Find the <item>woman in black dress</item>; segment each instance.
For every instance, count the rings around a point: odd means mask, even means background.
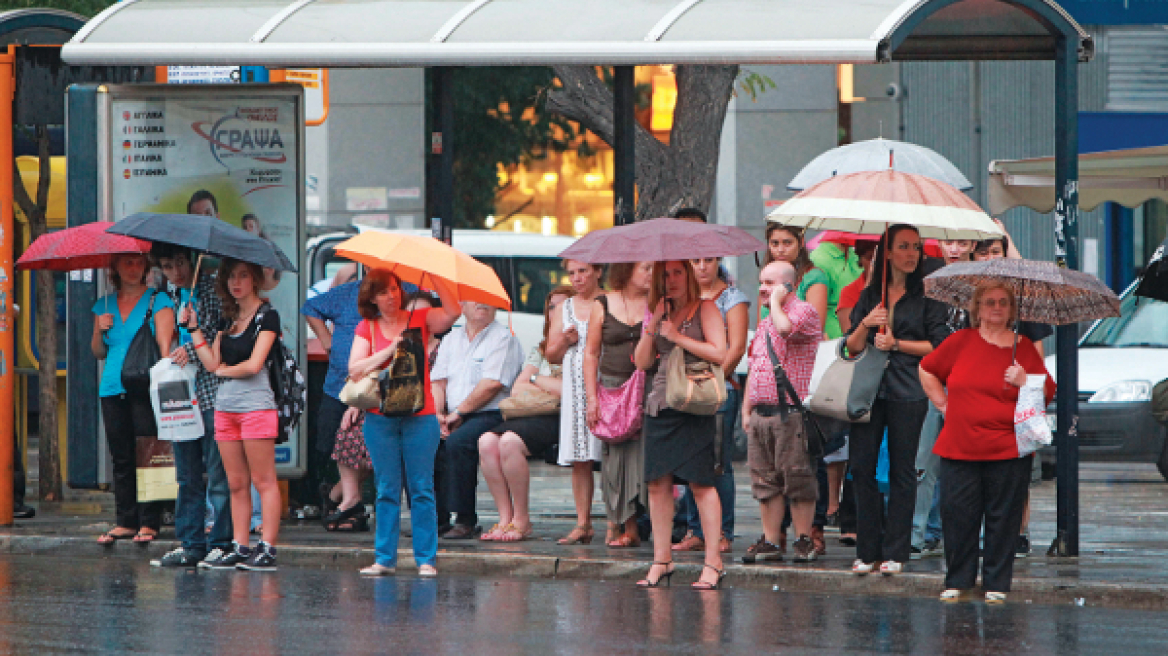
[[[685,349],[687,365],[703,361],[718,365],[724,361],[726,352],[726,331],[720,312],[713,301],[702,301],[697,280],[689,261],[672,261],[655,264],[649,303],[654,312],[635,350],[636,367],[648,372],[649,379],[644,428],[645,450],[645,479],[648,483],[654,552],[654,561],[646,578],[638,582],[639,587],[657,587],[663,579],[668,583],[673,571],[671,547],[672,522],[674,511],[672,488],[674,482],[688,482],[693,492],[705,535],[718,535],[721,529],[721,507],[714,484],[716,478],[714,444],[715,416],[684,413],[666,406],[666,370],[662,365],[676,346]],[[697,589],[718,589],[723,575],[719,541],[708,539],[701,578],[692,585]]]

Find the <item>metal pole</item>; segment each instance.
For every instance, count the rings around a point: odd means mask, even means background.
[[[15,382],[13,373],[14,355],[13,328],[14,324],[13,297],[14,184],[13,125],[13,109],[15,46],[9,45],[6,53],[0,55],[0,527],[13,525],[14,408]]]
[[[636,199],[635,170],[635,89],[634,66],[615,66],[614,74],[614,225],[628,225],[635,221]]]
[[[1059,265],[1072,269],[1079,269],[1078,235],[1078,116],[1077,41],[1062,36],[1057,40],[1055,68],[1055,175],[1056,197],[1055,220],[1056,256]],[[1078,381],[1077,325],[1059,326],[1057,333],[1057,430],[1056,441],[1057,463],[1057,536],[1048,553],[1057,556],[1079,556],[1079,446],[1077,429]]]
[[[431,69],[433,121],[431,140],[431,154],[433,158],[432,173],[434,177],[433,211],[439,227],[432,234],[448,244],[452,243],[454,204],[454,155],[453,142],[454,130],[453,83],[452,67],[436,67]]]

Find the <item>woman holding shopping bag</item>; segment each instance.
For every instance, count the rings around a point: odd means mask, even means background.
[[[986,280],[977,286],[968,310],[972,327],[955,333],[920,362],[919,375],[924,392],[947,420],[932,450],[941,458],[940,503],[947,570],[943,603],[962,600],[976,583],[979,555],[979,534],[984,521],[984,544],[982,548],[982,585],[987,603],[1004,603],[1011,584],[1015,542],[1018,535],[1026,500],[1033,454],[1020,457],[1015,435],[1014,416],[1020,390],[1026,383],[1028,374],[1045,375],[1045,403],[1052,401],[1056,387],[1033,343],[1024,336],[1017,337],[1017,357],[1010,356],[1016,340],[1012,325],[1018,303],[1011,287],[1002,281]]]
[[[149,270],[146,255],[121,254],[113,258],[108,277],[116,291],[97,300],[93,307],[95,317],[91,348],[94,355],[105,363],[99,386],[103,424],[111,455],[117,526],[97,539],[99,543],[108,545],[122,539],[132,539],[136,542],[150,542],[157,536],[161,523],[160,503],[139,503],[137,489],[137,441],[139,437],[153,437],[158,433],[147,386],[127,390],[122,375],[126,357],[135,338],[148,326],[161,353],[169,353],[175,330],[173,303],[166,294],[158,294],[148,288],[147,279]]]

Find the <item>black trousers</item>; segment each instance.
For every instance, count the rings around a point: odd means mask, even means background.
[[[503,422],[501,414],[497,409],[470,413],[464,416],[463,421],[444,441],[445,466],[436,473],[436,482],[445,493],[439,493],[436,503],[439,526],[446,517],[442,513],[457,512],[456,523],[468,526],[477,525],[476,494],[479,461],[478,438]]]
[[[139,503],[137,499],[137,482],[136,465],[137,438],[157,436],[153,411],[148,398],[137,395],[121,395],[101,398],[101,407],[104,427],[113,467],[113,483],[117,526],[134,529],[149,528],[156,531],[160,530],[163,502]]]
[[[979,543],[979,536],[984,521],[984,545],[982,549],[982,586],[985,591],[1010,592],[1016,541],[1019,533],[1027,495],[1033,455],[1022,458],[994,461],[969,461],[941,459],[940,491],[940,506],[947,572],[946,588],[969,589],[974,587],[977,576]]]
[[[927,411],[928,401],[893,401],[878,399],[873,405],[870,423],[852,423],[850,437],[850,454],[857,509],[857,558],[865,562],[893,561],[907,562],[911,555],[911,536],[916,494],[916,475],[915,464],[921,429]],[[887,510],[876,480],[877,461],[885,430],[888,436],[889,468],[889,494]]]

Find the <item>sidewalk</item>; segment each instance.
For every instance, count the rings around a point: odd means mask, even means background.
[[[1017,561],[1011,602],[1068,603],[1151,609],[1168,609],[1168,486],[1152,465],[1088,464],[1081,469],[1081,557],[1074,559],[1047,558],[1044,553],[1054,537],[1055,483],[1045,482],[1033,491],[1031,533],[1034,555]],[[592,511],[598,536],[592,545],[563,547],[554,542],[575,524],[568,470],[532,462],[532,509],[537,539],[509,544],[439,540],[439,567],[444,571],[478,574],[571,578],[622,579],[622,586],[643,575],[652,551],[647,543],[636,549],[609,549],[602,544],[604,521],[599,495]],[[849,573],[855,549],[841,546],[833,529],[827,533],[828,555],[811,565],[784,563],[744,566],[739,558],[761,533],[757,505],[750,496],[747,475],[736,471],[738,484],[736,542],[728,560],[728,585],[766,585],[789,591],[935,596],[942,588],[943,559],[912,561],[902,576],[886,579],[876,576],[860,578]],[[88,502],[60,504],[39,510],[38,517],[0,530],[0,553],[41,553],[55,556],[149,558],[174,547],[172,529],[163,530],[162,539],[147,547],[123,542],[109,548],[95,544],[96,535],[112,527],[112,495],[94,493]],[[313,568],[355,568],[369,563],[372,557],[372,533],[327,533],[318,522],[285,522],[280,537],[281,560],[286,564]],[[697,578],[703,557],[700,553],[677,554],[679,584]],[[480,482],[478,507],[484,528],[494,522],[493,507],[485,485]],[[401,540],[403,565],[411,564],[409,538]]]

